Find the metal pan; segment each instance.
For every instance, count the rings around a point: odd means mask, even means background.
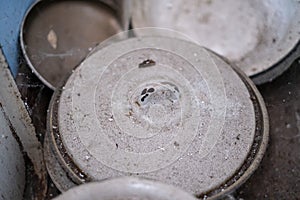
[[[195,40],[199,45],[204,46],[227,58],[245,72],[257,84],[261,84],[272,80],[285,71],[300,54],[300,2],[296,0],[269,0],[265,1],[255,0],[230,0],[225,2],[220,0],[196,0],[192,1],[176,0],[168,0],[164,1],[156,0],[152,1],[142,0],[134,0],[132,6],[132,24],[133,28],[151,27],[160,27],[169,28],[184,33]],[[142,35],[137,32],[136,35]]]
[[[133,176],[152,179],[165,183],[175,185],[201,198],[217,199],[233,191],[247,180],[260,163],[268,142],[268,118],[264,103],[259,93],[251,81],[241,72],[213,53],[193,43],[173,38],[148,36],[128,39],[102,48],[90,56],[76,69],[63,86],[56,90],[52,99],[48,115],[47,140],[45,140],[45,156],[49,173],[59,189],[63,191],[80,184],[92,181],[98,181],[121,176]]]
[[[81,0],[61,0],[59,1],[39,1],[32,6],[28,11],[21,26],[20,38],[21,48],[25,58],[33,72],[51,89],[55,89],[63,79],[69,75],[74,67],[78,65],[97,44],[122,30],[127,28],[128,23],[122,10],[125,3],[117,1]]]
[[[47,188],[47,174],[43,158],[42,147],[36,136],[36,133],[23,101],[13,78],[0,48],[0,131],[0,175],[1,179],[0,186],[0,199],[14,199],[18,200],[25,199],[45,199]]]

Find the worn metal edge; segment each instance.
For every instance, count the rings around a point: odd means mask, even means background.
[[[90,180],[91,179],[87,179],[80,178],[79,174],[82,174],[84,178],[88,177],[87,176],[80,168],[78,168],[72,159],[66,151],[61,140],[59,131],[59,127],[57,119],[58,105],[57,101],[59,101],[62,90],[58,89],[54,92],[54,93],[50,102],[47,118],[47,141],[45,141],[50,147],[48,148],[52,149],[52,156],[53,156],[57,157],[55,159],[59,162],[60,166],[64,171],[67,179],[75,184],[80,184]],[[60,186],[59,186],[59,188],[64,188]],[[65,191],[66,189],[62,190],[60,191]],[[53,126],[55,127],[57,128],[53,128]],[[67,81],[67,79],[64,80]]]
[[[3,98],[3,103],[2,101],[4,111],[8,114],[8,118],[13,126],[16,134],[20,141],[25,154],[27,155],[33,167],[34,172],[37,176],[37,181],[40,185],[39,186],[39,194],[34,194],[33,199],[40,199],[41,197],[45,197],[47,191],[46,170],[43,158],[42,147],[41,143],[37,140],[35,129],[33,125],[30,117],[21,98],[21,94],[20,94],[15,82],[9,69],[4,56],[1,49],[0,50],[0,97]]]
[[[45,136],[44,147],[44,154],[46,167],[49,175],[54,184],[57,188],[59,191],[63,192],[73,187],[77,186],[77,184],[76,184],[69,179],[67,174],[65,170],[62,167],[60,163],[56,158],[54,153],[53,152],[52,147],[51,149],[48,139],[49,141],[49,136],[47,135]]]
[[[252,155],[250,151],[245,159],[245,163],[248,158],[251,158],[251,161],[245,164],[231,177],[221,185],[216,188],[201,194],[194,194],[199,198],[210,199],[215,200],[223,198],[227,195],[232,193],[248,180],[258,167],[266,150],[269,138],[269,122],[268,115],[264,101],[258,90],[255,85],[249,77],[242,71],[239,68],[232,64],[225,58],[209,50],[208,51],[216,55],[220,59],[230,65],[235,72],[240,78],[245,85],[249,92],[249,94],[253,99],[251,98],[256,111],[256,112],[260,113],[255,117],[256,122],[261,122],[255,126],[260,127],[256,131],[255,137],[261,138],[260,140],[254,141],[256,138],[253,139],[251,150],[256,150]],[[55,149],[58,154],[58,157],[61,163],[65,165],[68,163],[63,156],[59,146],[61,146],[63,151],[67,155],[69,154],[65,151],[63,143],[55,137],[60,135],[58,128],[53,129],[52,126],[48,126],[48,130],[52,138],[51,142]],[[57,127],[59,126],[55,121],[54,110],[57,110],[58,105],[57,100],[59,101],[66,79],[56,91],[52,97],[51,104],[51,109],[49,109],[48,118],[48,125],[50,121]],[[67,166],[66,172],[74,175],[73,167]],[[84,173],[87,179],[84,181],[88,182],[92,181],[88,174]],[[68,156],[69,161],[72,165],[76,166],[76,165],[72,158]],[[243,172],[238,177],[237,175],[241,169]],[[247,166],[246,170],[242,170],[242,167]],[[236,179],[233,183],[227,184],[228,183]]]
[[[268,112],[262,96],[257,88],[255,84],[240,68],[233,64],[226,58],[212,51],[208,50],[216,55],[229,65],[231,66],[233,70],[234,70],[244,83],[248,90],[250,95],[255,95],[251,98],[254,108],[257,103],[257,108],[261,115],[261,118],[255,120],[261,120],[261,130],[262,128],[261,137],[262,137],[258,144],[257,152],[256,152],[252,161],[248,167],[244,172],[240,178],[236,180],[233,184],[226,188],[225,190],[211,196],[208,196],[207,200],[212,200],[225,199],[228,195],[232,194],[246,182],[257,169],[259,167],[262,160],[266,152],[269,141],[269,132],[270,128]],[[255,140],[252,145],[253,147]],[[246,157],[245,161],[248,159]],[[251,154],[251,151],[248,153]]]
[[[280,60],[272,66],[269,68],[260,73],[254,75],[250,77],[255,84],[257,85],[261,85],[268,82],[271,82],[278,77],[284,73],[292,64],[296,59],[300,57],[300,39],[298,42],[291,51]]]
[[[49,1],[47,1],[37,0],[36,2],[32,4],[26,12],[22,20],[20,28],[19,40],[20,42],[21,52],[24,57],[26,61],[26,62],[34,74],[49,88],[54,91],[57,88],[54,86],[41,75],[36,69],[32,63],[27,53],[26,49],[26,45],[24,39],[24,30],[26,22],[27,19],[33,9],[41,4],[49,3]],[[91,1],[98,2],[98,3],[106,6],[110,8],[116,13],[116,17],[119,18],[126,18],[118,21],[120,21],[121,29],[120,31],[125,30],[129,27],[129,23],[130,13],[129,11],[124,13],[121,12],[126,9],[130,9],[131,7],[130,0],[128,3],[128,0],[125,1],[118,7],[116,2],[109,0],[88,0]],[[117,15],[121,13],[121,17]],[[90,55],[86,55],[87,58]],[[76,67],[78,66],[74,66],[74,70]],[[77,65],[80,65],[81,61],[80,63]],[[85,0],[80,0],[83,1]]]

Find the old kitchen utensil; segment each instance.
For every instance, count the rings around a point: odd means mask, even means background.
[[[80,0],[62,0],[60,1],[39,1],[32,6],[27,13],[22,24],[20,36],[21,46],[24,55],[29,66],[36,75],[49,87],[53,89],[59,86],[60,82],[71,73],[72,69],[76,67],[89,53],[97,44],[122,30],[127,28],[128,20],[123,13],[123,7],[127,3],[118,1]]]
[[[45,142],[45,157],[49,174],[58,188],[63,191],[82,183],[122,176],[134,176],[152,179],[179,187],[199,197],[216,199],[231,192],[245,182],[257,167],[265,151],[268,139],[268,119],[264,103],[259,93],[251,81],[239,70],[231,67],[228,63],[212,52],[193,43],[173,38],[148,36],[129,39],[106,46],[95,52],[80,65],[60,89],[56,90],[51,102],[48,117],[48,131]]]
[[[151,27],[160,27],[169,28],[184,33],[194,39],[199,45],[204,46],[227,58],[245,72],[257,84],[259,84],[270,81],[285,71],[300,54],[300,2],[296,0],[269,0],[265,1],[255,0],[232,0],[228,1],[208,0],[197,0],[188,2],[183,0],[150,1],[144,0],[134,0],[132,6],[132,24],[133,28]],[[137,35],[144,35],[137,31]]]

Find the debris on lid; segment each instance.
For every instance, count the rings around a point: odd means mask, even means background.
[[[148,59],[139,64],[139,68],[143,68],[153,66],[157,63],[156,62],[150,59]]]
[[[49,43],[53,49],[57,49],[57,40],[58,42],[57,36],[54,30],[52,29],[51,29],[48,34],[47,37],[47,39]]]

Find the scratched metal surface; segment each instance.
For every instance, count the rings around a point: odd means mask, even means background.
[[[2,139],[8,139],[8,141],[0,141],[2,147],[1,156],[0,163],[3,164],[1,170],[4,174],[1,175],[1,181],[4,185],[0,190],[0,199],[32,199],[36,200],[43,199],[47,190],[46,186],[46,171],[43,159],[41,144],[36,137],[35,130],[21,98],[18,89],[10,72],[5,59],[0,48],[0,111],[2,112],[5,122],[1,128],[6,128],[5,124],[9,126],[9,130],[6,129],[0,130],[0,133],[7,134],[2,136]],[[22,167],[15,163],[14,160],[19,158],[18,152],[12,148],[19,148],[21,155],[24,159],[25,167],[25,172],[23,182],[14,171],[16,170],[20,172],[24,166]],[[13,154],[6,154],[6,150],[15,154],[15,157],[11,157]],[[11,137],[15,138],[15,143],[9,142]],[[18,190],[23,190],[20,198]],[[6,177],[6,170],[8,170],[8,177]],[[17,186],[20,189],[13,188]],[[10,186],[10,183],[15,184]],[[18,145],[16,146],[10,146],[12,145]]]
[[[246,200],[257,199],[297,199],[300,195],[300,103],[300,60],[295,61],[291,68],[282,75],[272,82],[260,86],[259,89],[265,100],[269,114],[271,127],[270,132],[270,141],[268,149],[259,169],[255,173],[236,193],[237,198]],[[40,82],[24,63],[21,63],[19,71],[16,80],[26,106],[30,114],[37,131],[40,141],[43,141],[43,137],[45,133],[46,115],[48,106],[52,93],[53,92]],[[49,179],[49,189],[47,199],[50,199],[60,193]]]

